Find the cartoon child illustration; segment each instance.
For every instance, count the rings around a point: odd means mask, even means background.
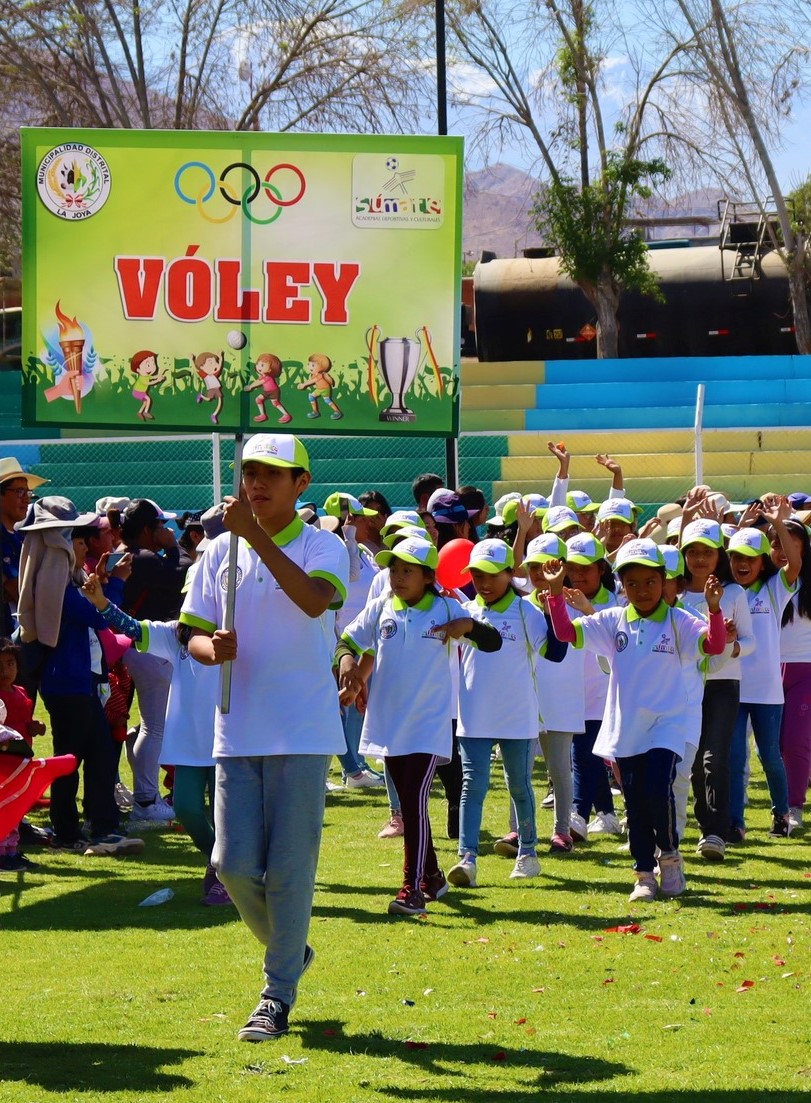
[[[136,379],[132,394],[133,398],[141,402],[137,415],[142,420],[154,420],[154,416],[151,412],[153,400],[149,393],[150,389],[166,381],[167,376],[161,373],[157,361],[158,354],[149,350],[141,350],[132,356],[130,362],[131,370],[136,374]]]
[[[329,373],[332,366],[330,358],[324,354],[312,353],[309,358],[307,366],[310,374],[308,379],[298,384],[298,390],[311,389],[309,399],[311,406],[311,411],[306,415],[310,420],[321,416],[318,401],[320,397],[333,412],[330,416],[331,420],[340,420],[344,415],[332,398],[333,379]]]
[[[223,404],[223,398],[220,380],[224,362],[224,351],[218,355],[212,352],[203,352],[195,357],[192,353],[191,360],[205,386],[205,392],[196,396],[197,403],[213,401],[217,404],[210,418],[213,424],[218,424],[218,420]]]
[[[282,415],[278,420],[280,425],[292,421],[292,415],[286,410],[281,401],[281,391],[277,381],[282,371],[282,364],[279,358],[271,353],[263,353],[257,358],[255,366],[258,378],[243,388],[244,392],[250,392],[262,388],[255,400],[259,413],[253,418],[256,423],[268,421],[265,405],[268,400]]]

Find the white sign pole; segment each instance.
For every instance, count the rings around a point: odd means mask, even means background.
[[[239,537],[233,532],[230,537],[225,616],[223,628],[231,632],[234,628],[236,583]],[[222,673],[220,710],[222,715],[228,715],[230,708],[232,662],[228,661],[223,664]],[[241,432],[235,435],[233,497],[239,498],[241,480],[241,466],[243,447],[243,435]]]

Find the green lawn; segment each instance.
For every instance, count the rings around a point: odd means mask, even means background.
[[[453,890],[423,919],[387,917],[386,904],[399,884],[401,841],[375,838],[387,810],[383,791],[343,792],[329,797],[311,937],[318,956],[302,985],[291,1034],[274,1043],[250,1046],[234,1038],[259,993],[260,948],[230,910],[200,907],[201,859],[179,832],[150,832],[144,857],[119,860],[44,853],[39,872],[0,879],[0,933],[3,949],[3,998],[0,1013],[0,1098],[4,1103],[133,1102],[172,1096],[180,1103],[246,1103],[364,1101],[475,1103],[623,1098],[661,1103],[782,1103],[807,1097],[811,1086],[811,855],[802,833],[787,841],[768,840],[765,792],[759,768],[754,777],[750,840],[718,867],[693,858],[695,831],[685,840],[689,893],[680,901],[658,902],[629,912],[630,864],[614,839],[589,843],[567,858],[545,859],[537,882],[509,882],[510,861],[491,855],[488,843],[506,828],[506,793],[498,775],[486,809],[479,890]],[[444,837],[444,805],[437,795],[431,806],[445,868],[453,863],[454,848]],[[139,901],[164,885],[174,888],[175,898],[159,908],[138,908]],[[636,922],[639,933],[610,933],[605,929]],[[543,837],[551,830],[551,811],[540,812]]]

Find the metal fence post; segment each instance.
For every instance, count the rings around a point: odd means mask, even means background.
[[[703,416],[705,393],[705,383],[699,383],[697,387],[695,415],[694,430],[695,476],[695,485],[697,486],[703,483]]]

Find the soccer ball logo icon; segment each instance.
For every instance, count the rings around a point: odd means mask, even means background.
[[[397,172],[399,166],[399,162],[397,157],[389,157],[385,163],[388,170],[392,172]]]

